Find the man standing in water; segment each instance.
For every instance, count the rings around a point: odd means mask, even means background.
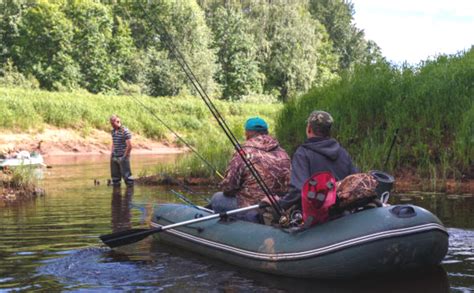
[[[128,187],[132,187],[134,183],[131,172],[130,161],[130,155],[132,147],[131,140],[131,134],[129,130],[121,124],[120,118],[116,115],[112,115],[110,118],[110,122],[113,128],[111,133],[112,137],[111,160],[110,164],[112,181],[113,186],[120,186],[121,178],[123,178],[125,183]]]

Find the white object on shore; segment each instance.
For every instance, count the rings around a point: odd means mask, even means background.
[[[34,152],[30,154],[30,152],[26,151],[21,151],[16,154],[16,156],[12,158],[0,159],[0,168],[9,167],[26,166],[26,165],[47,167],[46,166],[46,165],[41,154]]]

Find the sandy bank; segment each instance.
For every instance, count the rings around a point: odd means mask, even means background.
[[[77,130],[69,129],[61,129],[53,127],[46,127],[43,131],[29,132],[13,132],[10,130],[4,130],[0,131],[0,153],[6,154],[16,152],[20,150],[39,151],[43,156],[82,155],[91,155],[109,154],[111,146],[111,137],[109,132],[93,129],[85,133]],[[148,139],[148,138],[132,133],[133,154],[172,154],[185,152],[186,149],[177,147],[169,144]]]

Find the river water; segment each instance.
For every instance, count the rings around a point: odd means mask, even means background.
[[[66,291],[99,292],[108,291],[197,292],[367,292],[474,292],[474,196],[469,194],[459,195],[425,194],[415,192],[402,195],[392,195],[390,203],[409,203],[421,206],[435,213],[449,229],[450,245],[448,254],[440,267],[413,273],[346,281],[323,281],[283,278],[249,271],[231,266],[171,247],[154,243],[150,238],[113,251],[103,245],[97,236],[130,228],[146,227],[151,205],[161,202],[180,202],[167,188],[138,186],[132,189],[114,189],[105,185],[109,172],[107,157],[78,156],[49,158],[46,162],[53,167],[46,169],[41,183],[47,192],[46,196],[31,201],[0,207],[0,291],[45,291],[49,292]],[[172,156],[133,156],[132,167],[136,175],[160,162],[171,162],[176,158]],[[202,196],[188,194],[189,198],[198,203],[203,203]],[[94,185],[94,179],[100,181],[99,185]]]

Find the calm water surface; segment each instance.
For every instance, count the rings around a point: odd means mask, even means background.
[[[411,203],[424,207],[438,215],[448,228],[450,235],[450,246],[448,254],[440,267],[405,275],[392,275],[385,278],[372,278],[342,282],[290,279],[247,271],[167,246],[156,244],[149,239],[112,251],[103,245],[96,236],[133,227],[146,227],[152,205],[161,202],[179,201],[167,189],[137,186],[133,190],[124,188],[114,190],[105,184],[109,174],[107,157],[83,157],[51,158],[46,162],[54,167],[45,171],[43,183],[47,196],[29,202],[0,208],[0,291],[101,291],[232,292],[343,292],[474,292],[474,195],[407,194],[392,196],[391,203]],[[133,156],[132,167],[136,174],[158,162],[175,160],[170,156]],[[198,203],[202,203],[201,196],[188,196]],[[101,185],[94,185],[94,179],[100,180]]]

